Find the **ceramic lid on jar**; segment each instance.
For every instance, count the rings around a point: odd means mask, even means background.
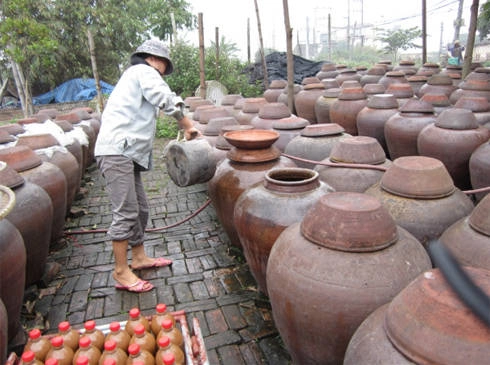
[[[262,97],[254,97],[256,98],[250,97],[252,98],[245,98],[243,101],[242,109],[243,113],[258,113],[260,109],[263,105],[267,103],[266,99]]]
[[[388,93],[384,94],[373,94],[367,104],[367,107],[374,109],[398,109],[399,105],[395,95]]]
[[[419,99],[411,98],[400,108],[400,112],[405,113],[428,113],[433,114],[434,112],[434,107],[429,103],[425,101],[423,101]]]
[[[272,147],[260,149],[244,149],[233,147],[227,152],[227,158],[232,161],[246,163],[259,163],[271,161],[278,159],[281,155],[281,151],[276,147],[272,146]]]
[[[469,217],[469,224],[472,228],[481,233],[487,236],[490,236],[490,194],[487,194],[476,206]]]
[[[278,132],[270,130],[256,129],[251,129],[247,130],[237,130],[225,132],[223,136],[231,145],[240,149],[260,149],[269,148],[280,136]]]
[[[386,89],[386,88],[383,84],[375,83],[368,83],[363,86],[364,93],[372,95],[373,94],[381,94],[385,93]],[[398,103],[397,106],[398,108]]]
[[[421,100],[429,103],[435,107],[447,107],[451,104],[449,99],[447,95],[443,93],[435,93],[429,92],[431,93],[425,93],[421,98]]]
[[[342,88],[342,90],[339,96],[338,97],[339,100],[360,100],[365,99],[367,98],[366,94],[361,86],[356,87],[352,87]]]
[[[404,156],[394,160],[392,164],[386,171],[381,178],[380,185],[382,189],[395,195],[411,198],[428,199],[440,198],[451,195],[456,189],[449,173],[443,163],[439,160],[431,157],[421,156]]]
[[[392,94],[397,98],[409,98],[413,97],[414,94],[413,89],[409,83],[392,83],[390,84],[389,84],[386,90],[387,95],[388,94]]]
[[[30,148],[26,146],[16,146],[10,147],[4,149],[0,149],[0,160],[5,162],[12,168],[18,172],[22,172],[39,166],[43,163],[42,159]]]
[[[397,226],[390,214],[377,198],[366,194],[351,192],[333,192],[324,195],[308,210],[303,219],[300,227],[302,235],[310,241],[321,246],[340,251],[363,252],[371,252],[385,248],[396,242],[398,238]]]
[[[14,135],[20,134],[25,132],[25,130],[23,126],[21,124],[17,123],[11,123],[3,125],[2,126],[1,124],[0,129],[5,130],[9,133],[9,134]]]
[[[289,116],[291,117],[282,118],[272,123],[272,128],[274,129],[283,130],[287,130],[302,129],[309,125],[310,125],[310,123],[307,119],[293,115]]]
[[[490,110],[490,103],[486,97],[476,96],[471,96],[461,96],[454,105],[454,107],[468,109],[475,113],[482,112],[486,112]]]
[[[50,133],[44,133],[46,134],[29,135],[25,135],[19,136],[18,141],[16,145],[19,146],[26,146],[34,150],[46,148],[54,146],[59,146],[60,144],[56,138]]]
[[[4,161],[0,161],[0,184],[9,188],[14,189],[19,186],[23,185],[25,181],[23,177],[15,170],[11,167]]]
[[[337,123],[320,123],[316,124],[312,124],[307,126],[301,131],[301,135],[307,137],[316,137],[327,136],[338,135],[344,133],[345,129]]]
[[[477,129],[479,125],[473,112],[467,109],[459,108],[450,108],[441,112],[435,121],[435,125],[440,128],[456,130],[464,130]]]
[[[226,125],[222,127],[219,135],[215,143],[216,148],[228,150],[232,148],[232,145],[228,143],[224,137],[223,138],[223,134],[229,131],[243,130],[247,130],[254,129],[254,126],[253,126],[249,124],[243,125],[237,124],[239,125]]]
[[[274,79],[276,80],[272,80],[269,86],[269,89],[282,89],[287,86],[287,81],[283,79]]]
[[[291,113],[288,106],[281,102],[272,102],[262,105],[258,113],[258,116],[263,119],[278,119],[285,118],[291,116]]]
[[[385,317],[384,326],[386,334],[394,347],[412,361],[418,364],[485,364],[489,362],[490,356],[490,330],[456,295],[445,279],[439,269],[433,269],[420,275],[396,296],[388,306]],[[486,295],[490,295],[490,271],[471,267],[464,267],[465,271],[475,283]]]
[[[4,129],[0,129],[0,144],[8,143],[13,142],[17,139],[16,138],[5,130]]]
[[[333,146],[329,157],[331,161],[345,163],[368,164],[382,164],[386,159],[386,154],[377,139],[367,136],[351,136],[353,137],[344,138],[340,140]]]
[[[342,89],[338,87],[334,88],[330,88],[325,90],[323,94],[323,97],[330,98],[338,98],[338,97],[341,93]]]
[[[210,119],[209,120],[204,130],[203,134],[207,136],[218,136],[220,133],[223,127],[227,125],[239,125],[238,121],[233,117],[229,116],[225,116],[223,117],[214,117]]]

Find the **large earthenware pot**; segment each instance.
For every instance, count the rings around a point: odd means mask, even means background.
[[[470,214],[474,206],[470,198],[455,186],[451,177],[442,162],[434,158],[423,156],[405,156],[394,160],[392,164],[383,175],[380,182],[367,189],[366,193],[379,199],[388,210],[398,224],[409,231],[425,246],[430,240],[437,239],[448,227],[461,218]]]
[[[245,98],[241,101],[243,102],[242,107],[239,111],[235,117],[240,124],[250,124],[253,118],[258,115],[260,109],[264,104],[268,103],[266,99],[262,97],[257,97],[253,98],[252,97],[248,98]]]
[[[429,77],[440,72],[441,70],[440,65],[436,63],[430,62],[426,62],[418,69],[416,75],[420,75]]]
[[[427,82],[420,88],[419,93],[419,98],[428,93],[435,94],[445,94],[449,98],[452,93],[457,89],[453,84],[452,79],[447,74],[439,73],[435,74],[428,78]]]
[[[206,125],[203,132],[203,138],[207,140],[210,145],[214,147],[219,136],[222,128],[229,125],[240,125],[235,117],[229,116],[224,117],[215,117],[210,119]]]
[[[275,324],[295,364],[341,364],[349,341],[357,328],[370,313],[380,306],[388,302],[423,271],[430,269],[430,259],[421,244],[408,232],[395,224],[389,213],[376,198],[361,193],[343,192],[333,192],[323,196],[309,209],[301,222],[292,224],[280,234],[272,248],[267,266],[266,280]]]
[[[43,161],[41,155],[35,153],[30,147],[23,145],[16,146],[0,149],[0,160],[5,162],[27,180],[41,187],[49,196],[53,210],[51,215],[50,230],[50,243],[54,245],[63,235],[65,220],[67,209],[67,183],[65,175],[61,169],[56,165],[48,161]]]
[[[469,216],[462,218],[453,224],[444,231],[440,238],[440,242],[445,245],[462,265],[477,267],[490,270],[490,196],[488,195],[478,203]]]
[[[297,114],[297,112],[295,106],[295,100],[297,95],[302,89],[302,85],[297,84],[293,84],[293,101],[292,112],[293,114]],[[282,92],[278,97],[278,102],[281,102],[288,106],[288,87],[285,87]]]
[[[315,167],[315,163],[310,161],[320,161],[329,157],[332,147],[340,140],[348,137],[352,137],[350,134],[346,133],[343,127],[334,123],[327,123],[325,124],[308,125],[302,130],[299,136],[293,138],[286,146],[284,151],[286,155],[290,155],[303,160],[294,160],[299,167],[309,168],[313,169]]]
[[[402,71],[405,75],[410,76],[408,75],[413,75],[417,72],[418,68],[419,67],[415,66],[415,62],[411,60],[400,60],[398,65],[393,67],[393,71]]]
[[[62,145],[75,157],[79,166],[79,174],[81,180],[84,174],[85,159],[86,157],[83,150],[82,144],[78,138],[75,138],[76,131],[72,124],[67,121],[56,121],[55,124],[59,126],[63,132],[64,138],[58,141]]]
[[[437,93],[426,93],[419,99],[425,102],[427,102],[432,105],[434,109],[434,113],[436,116],[440,115],[443,111],[452,107],[452,106],[448,97],[443,93],[435,94]]]
[[[8,314],[6,310],[5,306],[3,302],[0,297],[0,362],[5,363],[7,359],[8,345]]]
[[[318,179],[318,173],[309,169],[290,167],[292,168],[274,168],[266,173],[262,184],[257,184],[244,191],[237,200],[234,212],[234,221],[242,246],[244,254],[252,274],[257,281],[259,290],[267,295],[266,276],[267,263],[270,251],[279,234],[291,224],[301,221],[307,210],[323,195],[333,191],[331,187]]]
[[[414,93],[412,87],[407,83],[390,83],[386,89],[385,93],[387,94],[391,94],[396,98],[398,105],[399,108],[403,106],[406,102],[414,97]]]
[[[479,126],[473,114],[470,110],[458,108],[451,108],[442,112],[434,123],[427,126],[419,133],[417,144],[419,155],[432,157],[438,159],[443,162],[457,187],[462,190],[466,190],[471,189],[470,175],[469,170],[469,161],[472,154],[477,148],[488,140],[490,136],[490,132],[486,127]]]
[[[332,105],[338,98],[341,92],[341,88],[331,88],[325,90],[321,96],[319,97],[315,103],[315,113],[318,124],[326,123],[330,123],[330,109]]]
[[[325,90],[324,84],[320,82],[316,83],[311,83],[303,86],[302,90],[297,93],[294,101],[296,113],[297,116],[307,119],[310,123],[315,124],[317,123],[317,120],[315,112],[315,104],[317,99],[322,95]]]
[[[15,206],[16,202],[16,197],[14,191],[5,185],[0,185],[0,249],[1,253],[0,258],[0,300],[4,306],[5,316],[0,315],[0,322],[4,322],[6,326],[4,336],[0,336],[0,361],[6,355],[5,351],[7,347],[7,343],[17,336],[19,331],[23,331],[20,321],[24,295],[26,264],[26,252],[22,236],[15,226],[6,219],[5,219]],[[4,331],[0,327],[0,333]]]
[[[378,94],[372,96],[365,107],[357,114],[357,124],[358,134],[361,136],[369,136],[375,138],[382,147],[385,152],[385,154],[389,156],[389,152],[387,146],[384,131],[384,127],[388,119],[398,112],[398,103],[396,97],[391,94]]]
[[[334,101],[330,108],[330,119],[331,123],[335,123],[343,127],[347,133],[354,135],[358,135],[357,124],[357,115],[368,103],[367,97],[363,89],[360,87],[342,88],[341,92],[336,101]]]
[[[280,134],[278,140],[273,144],[283,153],[287,145],[292,139],[300,135],[303,130],[306,126],[310,125],[309,121],[303,118],[293,115],[289,117],[283,118],[273,122],[272,125],[272,130],[273,130]]]
[[[40,280],[43,275],[50,245],[51,229],[53,217],[53,206],[50,198],[46,191],[38,185],[27,180],[4,162],[0,162],[0,184],[8,187],[14,191],[16,198],[16,204],[5,219],[13,225],[18,231],[23,238],[26,256],[25,275],[25,288]],[[11,237],[15,237],[14,233]]]
[[[221,106],[225,108],[233,117],[235,117],[234,110],[234,106],[236,102],[240,99],[243,99],[243,96],[239,94],[226,94],[228,95],[224,95],[222,100],[221,101]]]
[[[268,130],[272,129],[272,124],[276,121],[281,119],[290,117],[291,113],[288,107],[284,103],[278,102],[270,102],[263,105],[259,110],[258,114],[252,119],[250,123],[255,129],[259,129]]]
[[[321,67],[320,71],[316,74],[316,77],[321,80],[327,79],[330,78],[335,78],[339,73],[339,72],[334,64],[330,63],[324,63]]]
[[[375,138],[366,136],[353,136],[349,138],[340,139],[337,144],[333,146],[329,158],[323,160],[314,168],[319,174],[320,180],[330,185],[337,191],[363,192],[375,183],[379,182],[385,170],[391,165],[391,161],[387,159],[385,154],[380,144]],[[340,165],[345,164],[359,164],[360,166],[345,167]]]
[[[267,90],[265,90],[263,96],[269,103],[273,102],[277,102],[279,96],[287,85],[287,81],[282,79],[275,79],[277,80],[272,80]]]
[[[408,75],[407,80],[412,88],[413,91],[415,96],[420,97],[420,90],[426,83],[428,79],[428,77],[427,76],[417,75],[412,75],[414,76],[409,76]]]
[[[281,156],[280,151],[271,145],[280,137],[277,132],[270,130],[260,130],[253,129],[226,132],[223,136],[233,147],[228,151],[226,159],[217,166],[215,174],[208,182],[208,193],[219,220],[228,236],[232,245],[242,247],[233,219],[235,204],[240,195],[248,188],[262,181],[266,173],[273,168],[290,167],[296,166],[292,160]]]
[[[451,104],[455,104],[459,99],[460,97],[469,96],[486,97],[490,102],[490,80],[485,76],[477,76],[480,74],[473,74],[476,75],[472,77],[469,75],[459,84],[459,88],[453,91],[450,97]]]
[[[382,76],[378,82],[379,83],[383,85],[387,88],[388,88],[390,84],[395,83],[408,83],[408,81],[404,73],[400,71],[391,71],[387,72]]]
[[[373,66],[368,70],[366,74],[362,75],[359,81],[362,86],[364,86],[367,84],[377,84],[379,80],[383,77],[386,72],[386,68],[385,67],[377,66]]]
[[[467,96],[459,98],[457,102],[456,102],[453,107],[467,109],[472,111],[479,125],[485,126],[488,129],[490,129],[490,104],[486,97],[477,97]]]
[[[344,365],[393,364],[405,365],[414,364],[440,364],[455,365],[468,363],[477,364],[487,363],[490,355],[490,331],[480,319],[475,316],[454,292],[438,269],[433,269],[420,275],[404,289],[388,304],[383,305],[370,315],[359,327],[349,342],[344,361]],[[489,271],[466,266],[465,270],[473,281],[479,286],[486,295],[490,295],[490,280]]]
[[[356,70],[351,68],[345,68],[340,70],[338,75],[335,78],[337,82],[340,87],[343,87],[343,83],[346,81],[355,81],[359,82],[362,76],[358,74]]]
[[[469,167],[471,184],[474,189],[478,189],[488,187],[490,186],[490,142],[488,141],[478,147],[472,154],[469,161]],[[479,201],[490,192],[486,191],[484,192],[480,192],[475,194],[476,200]]]
[[[400,157],[418,155],[417,142],[418,135],[423,128],[428,125],[435,122],[436,118],[433,106],[426,102],[416,99],[411,99],[395,114],[386,121],[384,130],[386,142],[390,158],[393,160]]]

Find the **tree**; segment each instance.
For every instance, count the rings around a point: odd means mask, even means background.
[[[421,48],[421,46],[415,43],[414,40],[421,37],[422,33],[418,27],[411,27],[413,28],[405,29],[387,30],[383,31],[381,36],[376,39],[386,44],[382,51],[386,54],[391,54],[394,62],[398,61],[399,50],[406,50],[412,48]]]
[[[481,5],[480,9],[480,13],[478,17],[477,25],[477,29],[479,33],[479,37],[481,41],[482,40],[486,38],[490,32],[490,1],[487,0],[484,4]]]

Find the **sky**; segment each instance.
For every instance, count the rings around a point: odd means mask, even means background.
[[[416,26],[422,29],[422,0],[288,0],[290,24],[293,29],[293,47],[299,39],[299,43],[318,42],[322,33],[328,33],[328,14],[332,31],[332,39],[336,38],[345,40],[347,36],[347,25],[349,25],[352,33],[356,27],[357,35],[361,35],[360,30],[362,24],[364,25],[362,33],[368,45],[376,38],[375,27],[390,30],[398,27],[404,29]],[[250,25],[250,44],[252,57],[259,48],[259,40],[254,0],[187,0],[191,5],[192,12],[196,15],[202,12],[203,20],[205,47],[209,46],[215,39],[215,30],[217,26],[220,38],[224,36],[227,43],[235,43],[240,50],[238,56],[243,60],[247,60],[247,21]],[[441,44],[446,45],[451,42],[454,35],[453,23],[457,16],[459,0],[426,0],[427,16],[427,52],[438,51]],[[283,0],[257,0],[263,37],[264,47],[286,52],[286,45],[284,21]],[[464,25],[461,29],[461,33],[467,33],[469,23],[471,0],[464,0],[463,13]],[[198,45],[199,37],[197,31],[179,34],[185,39]]]

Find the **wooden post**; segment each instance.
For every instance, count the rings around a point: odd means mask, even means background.
[[[93,74],[94,76],[95,83],[97,95],[97,105],[99,110],[97,111],[102,112],[103,110],[103,98],[101,90],[99,75],[98,73],[95,53],[95,49],[93,36],[90,30],[91,29],[87,29],[87,33],[89,49],[90,56]]]
[[[263,43],[263,39],[262,35],[260,18],[257,0],[254,0],[255,7],[257,20],[258,31],[259,35],[260,47],[260,52],[261,56],[262,64],[264,79],[263,83],[264,85],[264,89],[265,91],[268,87],[268,75],[264,49]]]
[[[470,10],[470,23],[469,25],[467,43],[465,49],[465,57],[463,65],[462,76],[463,80],[471,71],[471,66],[473,58],[472,56],[474,47],[476,31],[478,14],[479,4],[479,0],[473,0]]]
[[[251,62],[251,53],[250,36],[250,18],[247,18],[247,56],[248,64],[252,63]]]
[[[287,53],[287,70],[288,92],[288,106],[291,113],[293,113],[294,109],[294,62],[292,46],[293,31],[290,25],[289,12],[288,4],[288,0],[283,0],[284,17],[285,31],[286,35]]]
[[[203,18],[203,14],[199,12],[198,17],[199,39],[200,62],[200,95],[202,98],[206,98],[206,94],[205,69],[205,58],[204,39]]]
[[[427,61],[427,29],[426,25],[427,21],[426,6],[426,0],[422,0],[422,64],[426,63]]]
[[[215,70],[216,76],[215,76],[217,81],[220,81],[220,71],[219,73],[220,65],[220,53],[219,34],[219,28],[217,27],[215,27],[215,32],[216,58]]]
[[[177,30],[174,13],[172,11],[170,14],[171,18],[172,30],[172,34],[171,41],[174,45],[176,43],[177,37]]]

